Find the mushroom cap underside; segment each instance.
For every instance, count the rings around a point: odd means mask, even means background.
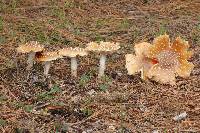
[[[36,55],[36,61],[42,62],[45,61],[50,61],[55,60],[59,58],[62,58],[62,56],[57,53],[59,52],[37,52]]]

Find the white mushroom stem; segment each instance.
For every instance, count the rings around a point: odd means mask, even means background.
[[[50,61],[47,61],[43,64],[45,65],[44,68],[44,75],[47,76],[48,76],[49,71],[51,63]]]
[[[33,64],[35,56],[36,53],[34,52],[30,52],[28,56],[27,65],[28,63],[27,70],[30,70],[33,66]]]
[[[71,60],[71,75],[75,77],[77,77],[77,69],[78,65],[77,62],[76,57],[72,57]]]
[[[105,66],[106,62],[106,55],[102,54],[100,58],[100,62],[99,71],[99,75],[97,76],[102,77],[104,74],[104,72],[106,68],[106,64]]]

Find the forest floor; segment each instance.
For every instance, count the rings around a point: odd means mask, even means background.
[[[159,133],[169,132],[173,133],[178,132],[200,132],[200,9],[200,0],[88,0],[43,0],[1,0],[0,3],[0,132],[7,133],[26,133],[30,132],[47,133],[61,132],[78,133],[141,133],[150,132]],[[169,34],[172,41],[175,37],[180,36],[189,42],[190,48],[194,53],[190,61],[194,63],[195,67],[189,78],[185,79],[177,77],[176,86],[164,85],[149,80],[144,81],[140,78],[140,74],[129,76],[125,67],[125,54],[134,52],[133,46],[137,43],[144,41],[152,42],[155,37],[165,33]],[[110,41],[119,42],[121,46],[120,50],[112,55],[109,55],[107,62],[106,76],[99,80],[97,78],[99,55],[91,54],[86,57],[79,57],[78,78],[74,78],[70,77],[70,59],[67,58],[54,61],[50,69],[50,77],[46,80],[43,75],[43,67],[41,63],[36,63],[31,71],[26,71],[26,65],[27,55],[16,53],[16,46],[32,40],[38,41],[46,46],[47,50],[51,51],[69,46],[77,46],[84,47],[89,41]],[[187,112],[187,117],[180,121],[174,121],[173,117],[183,112]]]

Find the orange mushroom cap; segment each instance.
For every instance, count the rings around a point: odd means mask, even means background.
[[[23,45],[21,45],[17,48],[17,52],[22,53],[36,52],[43,51],[44,50],[44,46],[40,44],[36,41],[31,41]]]
[[[62,56],[57,53],[59,52],[37,52],[36,55],[36,61],[42,62],[55,60],[59,58],[62,58]]]
[[[107,53],[111,53],[119,49],[120,47],[119,43],[109,42],[105,42],[101,41],[100,43],[95,42],[91,42],[87,44],[86,50],[88,51],[92,51],[102,53],[106,52]]]
[[[64,48],[60,50],[59,49],[59,54],[63,56],[75,57],[79,55],[80,56],[84,56],[88,55],[88,53],[85,49],[77,47],[73,48],[71,47],[69,48]]]
[[[148,75],[149,78],[152,78],[157,81],[161,83],[168,84],[166,83],[173,84],[175,83],[175,78],[176,74],[177,74],[182,77],[188,77],[194,67],[195,66],[191,63],[187,61],[192,55],[192,51],[188,51],[189,46],[188,42],[183,40],[179,37],[176,38],[174,42],[170,43],[170,41],[169,36],[165,34],[166,35],[162,35],[154,39],[153,44],[149,49],[148,53],[148,57],[153,58],[154,58],[158,61],[155,65],[155,66],[150,69]],[[165,75],[164,77],[162,76]]]

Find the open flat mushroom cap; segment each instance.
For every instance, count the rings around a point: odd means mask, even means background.
[[[147,55],[148,51],[148,50],[151,46],[151,44],[146,42],[142,42],[142,43],[135,44],[134,48],[136,56],[137,55]]]
[[[62,56],[57,53],[59,52],[37,52],[36,55],[36,61],[40,61],[41,62],[46,61],[50,61],[55,60],[59,58],[62,58]]]
[[[22,53],[36,52],[40,52],[40,51],[44,50],[44,46],[40,44],[36,41],[31,41],[23,45],[21,45],[17,48],[17,52]]]
[[[100,43],[92,42],[88,43],[86,49],[86,50],[90,51],[103,52],[113,52],[119,49],[120,47],[119,43],[109,42],[105,42],[101,41]]]
[[[79,56],[77,55],[81,56],[85,56],[89,54],[88,53],[85,49],[77,47],[75,48],[69,47],[71,48],[64,48],[60,50],[59,51],[59,55],[63,56],[74,57]]]
[[[176,81],[175,76],[175,70],[171,69],[164,69],[159,66],[159,64],[155,64],[154,66],[150,68],[149,72],[147,73],[149,78],[153,78],[152,79],[163,84],[168,84],[175,85],[175,79]]]
[[[140,59],[135,56],[136,55],[131,54],[127,54],[125,55],[126,61],[126,65],[125,66],[127,70],[129,75],[132,75],[139,71],[142,67],[141,60],[138,60]]]

